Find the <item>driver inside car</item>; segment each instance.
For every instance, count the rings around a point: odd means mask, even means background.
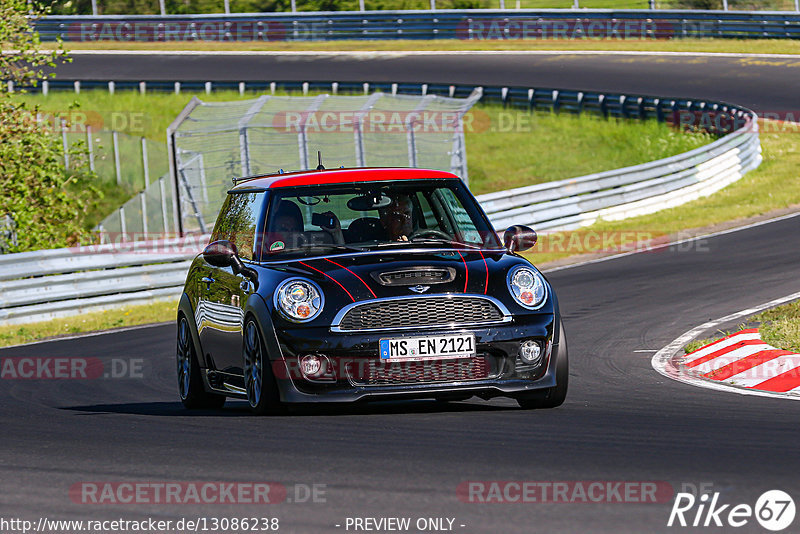
[[[379,210],[379,216],[380,222],[388,237],[387,241],[408,241],[414,229],[413,222],[413,204],[409,194],[397,194],[389,205],[384,208]]]

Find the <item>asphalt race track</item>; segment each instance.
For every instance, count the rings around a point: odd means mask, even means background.
[[[720,493],[720,504],[753,504],[764,491],[779,488],[800,499],[799,402],[715,392],[669,381],[650,367],[652,352],[697,324],[798,291],[797,266],[800,261],[800,216],[674,247],[551,272],[549,277],[559,295],[570,345],[571,383],[566,404],[552,411],[522,411],[510,400],[458,402],[444,405],[426,401],[397,402],[312,412],[286,417],[251,418],[242,402],[231,402],[219,412],[186,412],[177,400],[174,357],[175,326],[160,326],[0,350],[0,358],[54,356],[100,358],[109,369],[112,358],[139,366],[132,376],[86,380],[0,380],[0,514],[4,517],[78,519],[236,517],[279,517],[282,532],[344,532],[347,517],[449,517],[456,532],[631,532],[674,532],[688,529],[667,528],[673,497],[656,504],[472,503],[459,501],[456,488],[465,481],[664,481],[677,493],[686,483]],[[622,90],[720,98],[759,108],[791,104],[798,77],[793,67],[768,80],[728,74],[731,82],[715,90],[715,72],[730,71],[732,62],[698,68],[682,90],[677,75],[654,80],[636,63],[629,63],[626,76],[581,77],[580,67],[558,78],[558,70],[570,70],[549,59],[527,58],[517,67],[493,76],[470,61],[438,71],[425,61],[416,71],[417,81],[483,82]],[[293,501],[306,485],[325,484],[323,502],[290,502],[268,505],[122,504],[100,505],[75,503],[69,489],[85,481],[143,482],[206,481],[273,481],[286,485]],[[327,64],[307,61],[317,79],[356,79],[357,61]],[[81,56],[68,69],[81,69],[86,78],[114,78],[126,68],[133,77],[136,62],[87,69]],[[393,69],[380,72],[361,64],[372,79],[413,78],[415,72]],[[170,60],[149,58],[147,71],[180,77]],[[299,65],[289,60],[290,70],[273,73],[276,79],[302,78]],[[753,518],[736,532],[765,532]],[[494,58],[496,69],[513,64],[514,58]],[[234,63],[216,73],[234,80]],[[531,65],[541,60],[552,67],[539,72]],[[185,68],[202,69],[198,59]],[[773,67],[758,67],[754,72],[768,72]]]
[[[369,53],[347,54],[254,54],[182,55],[165,53],[155,56],[138,53],[121,55],[93,52],[89,54],[73,53],[73,63],[61,65],[57,72],[63,79],[92,80],[240,81],[244,80],[417,82],[422,83],[476,84],[544,87],[579,90],[638,93],[648,95],[714,99],[750,107],[758,112],[780,112],[794,110],[797,118],[797,89],[800,85],[800,60],[783,58],[601,54],[528,54],[524,53],[456,54]]]

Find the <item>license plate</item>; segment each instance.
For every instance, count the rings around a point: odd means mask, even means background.
[[[476,356],[474,333],[451,335],[416,337],[380,339],[379,354],[381,360],[391,360],[414,361],[433,359],[462,358]]]

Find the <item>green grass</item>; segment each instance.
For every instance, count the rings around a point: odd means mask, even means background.
[[[751,318],[751,320],[761,323],[759,329],[762,340],[774,347],[795,352],[800,352],[800,300],[791,303],[767,310]]]
[[[687,354],[699,349],[713,342],[746,328],[758,327],[761,338],[764,342],[774,347],[795,352],[800,352],[800,301],[793,302],[773,308],[747,318],[745,323],[739,325],[736,329],[729,331],[719,331],[713,336],[706,338],[692,341],[685,346],[684,350]]]
[[[288,52],[339,51],[455,51],[486,50],[490,51],[529,50],[581,51],[585,50],[612,51],[694,52],[715,53],[786,54],[800,54],[800,40],[756,39],[686,39],[665,40],[634,39],[622,40],[598,39],[572,40],[415,40],[369,41],[344,40],[330,41],[307,41],[241,42],[237,43],[221,42],[179,42],[159,43],[137,42],[93,42],[65,43],[66,50],[182,50],[205,51],[265,51]],[[50,49],[55,45],[47,44]]]
[[[601,171],[639,164],[685,152],[711,142],[712,137],[701,134],[683,134],[655,121],[607,120],[592,115],[578,116],[563,114],[539,113],[531,114],[514,110],[506,110],[496,105],[484,105],[473,109],[475,131],[471,132],[467,129],[466,140],[470,188],[475,195],[549,181],[570,178]],[[481,131],[488,123],[488,130]]]
[[[117,308],[81,314],[76,316],[20,325],[0,326],[0,347],[4,347],[44,339],[73,334],[146,324],[170,321],[176,318],[177,301],[160,301],[148,304]]]

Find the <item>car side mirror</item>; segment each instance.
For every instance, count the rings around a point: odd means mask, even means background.
[[[538,237],[536,232],[529,227],[522,225],[513,225],[504,232],[504,246],[511,252],[519,252],[527,250],[531,248],[536,244]]]
[[[205,248],[202,254],[205,261],[213,266],[222,268],[231,267],[234,274],[242,274],[254,282],[257,282],[257,274],[255,270],[245,265],[239,256],[235,245],[227,240],[219,240],[211,243]]]

